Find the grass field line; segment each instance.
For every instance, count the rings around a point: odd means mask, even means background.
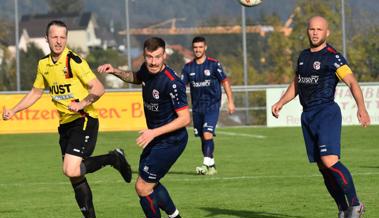
[[[307,178],[322,177],[318,174],[314,174],[312,175],[306,175],[308,176],[300,175],[269,175],[247,176],[224,177],[218,176],[200,176],[188,178],[165,178],[164,181],[175,182],[187,182],[210,181],[217,181],[240,180],[244,180],[267,179],[278,179],[301,178]],[[26,182],[10,183],[0,183],[0,187],[15,187],[32,186],[53,185],[67,185],[69,181],[65,182],[32,182],[24,181]],[[122,179],[115,180],[95,180],[89,179],[91,184],[112,184],[125,183]],[[368,176],[379,175],[379,172],[366,172],[362,173],[354,173],[353,176]]]
[[[217,134],[226,135],[233,136],[237,136],[248,137],[262,139],[266,138],[267,137],[263,135],[249,134],[239,133],[231,132],[221,131],[217,131]]]

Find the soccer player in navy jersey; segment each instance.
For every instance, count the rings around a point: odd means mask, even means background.
[[[214,152],[215,147],[213,138],[215,134],[216,126],[218,120],[221,103],[221,84],[224,88],[228,102],[228,110],[229,114],[235,113],[235,107],[231,87],[226,75],[219,61],[215,59],[206,56],[207,44],[205,38],[200,36],[198,36],[193,39],[192,44],[195,59],[185,65],[182,71],[182,79],[184,83],[189,84],[191,95],[193,119],[193,123],[195,136],[200,136],[201,140],[203,157],[203,165],[199,167],[196,167],[197,174],[206,175],[213,175],[217,173],[215,165]]]
[[[145,115],[148,129],[140,131],[140,135],[136,140],[137,144],[143,149],[140,159],[139,168],[139,175],[136,182],[135,188],[140,199],[140,203],[147,218],[161,218],[160,209],[164,210],[169,216],[169,218],[180,218],[179,212],[175,206],[167,190],[159,181],[163,178],[185,149],[188,139],[186,127],[190,122],[190,115],[188,107],[184,83],[177,76],[174,71],[165,64],[166,55],[165,48],[165,42],[160,38],[154,37],[147,39],[144,43],[144,62],[138,72],[124,71],[114,68],[109,64],[105,64],[98,67],[98,72],[103,73],[110,73],[129,83],[142,84],[142,90]]]
[[[338,218],[361,218],[364,211],[364,206],[358,199],[352,177],[348,169],[344,166],[340,160],[340,145],[341,127],[342,121],[340,108],[334,101],[334,96],[337,83],[341,80],[348,86],[356,102],[358,110],[357,115],[359,121],[363,127],[367,127],[370,123],[370,118],[365,105],[361,89],[346,61],[344,57],[328,44],[326,40],[330,33],[327,20],[320,16],[313,16],[308,22],[307,32],[311,48],[303,50],[298,58],[296,75],[287,90],[277,103],[272,106],[272,115],[277,118],[282,107],[298,95],[303,109],[301,120],[302,129],[309,161],[317,163],[327,189],[335,201],[339,209]]]

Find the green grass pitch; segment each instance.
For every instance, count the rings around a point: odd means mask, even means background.
[[[192,129],[189,130],[190,139],[185,152],[162,181],[167,188],[184,218],[301,218],[324,218],[337,217],[337,210],[333,200],[329,196],[323,184],[322,178],[314,164],[308,164],[300,128],[273,128],[247,127],[245,128],[218,128],[217,133],[215,154],[218,174],[211,177],[194,175],[195,167],[202,162],[199,138],[192,137]],[[79,218],[81,215],[74,199],[73,191],[67,179],[62,173],[60,151],[58,144],[58,134],[21,134],[17,135],[0,135],[0,218]],[[343,127],[342,138],[342,162],[351,170],[359,197],[367,205],[366,217],[370,218],[378,217],[379,211],[379,157],[379,125],[365,128],[355,127]],[[133,184],[125,184],[120,175],[112,167],[107,167],[87,176],[93,192],[95,209],[99,218],[144,218]],[[99,134],[97,146],[94,155],[105,153],[117,146],[124,148],[133,170],[133,182],[135,181],[140,151],[135,142],[138,132],[103,132]]]

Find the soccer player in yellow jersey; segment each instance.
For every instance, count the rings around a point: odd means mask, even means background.
[[[92,104],[100,98],[104,93],[104,88],[102,84],[96,77],[89,67],[86,61],[66,47],[68,30],[65,23],[58,20],[53,20],[47,25],[46,32],[46,38],[50,48],[51,53],[39,61],[37,73],[35,81],[31,90],[18,104],[11,109],[4,108],[2,117],[5,120],[11,119],[16,113],[25,109],[33,105],[42,96],[44,88],[49,88],[51,98],[59,113],[60,117],[60,124],[58,130],[60,137],[59,142],[61,149],[63,161],[63,172],[70,180],[75,192],[75,197],[79,207],[85,218],[96,218],[92,200],[92,193],[85,177],[85,173],[91,173],[96,171],[107,165],[110,165],[119,171],[126,182],[131,182],[131,170],[129,165],[125,158],[123,150],[118,148],[106,154],[97,156],[91,156],[95,148],[98,132],[99,125],[97,112]]]

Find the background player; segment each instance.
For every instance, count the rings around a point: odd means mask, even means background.
[[[217,172],[215,167],[214,152],[214,142],[213,137],[215,134],[216,125],[218,120],[221,103],[221,83],[224,88],[228,102],[228,110],[229,114],[235,113],[235,107],[231,87],[226,75],[219,61],[215,59],[206,56],[207,44],[205,38],[200,36],[198,36],[193,39],[192,44],[193,52],[195,57],[194,60],[185,65],[182,71],[182,79],[185,83],[190,85],[191,99],[192,103],[193,121],[195,136],[200,136],[201,140],[203,157],[203,165],[195,168],[198,174],[209,175],[213,175]]]
[[[334,96],[337,83],[340,79],[349,87],[358,107],[358,119],[363,127],[367,127],[370,123],[370,118],[367,112],[360,87],[355,78],[344,57],[328,44],[327,45],[326,40],[330,33],[326,19],[317,15],[309,20],[307,31],[310,44],[310,48],[303,51],[298,58],[296,76],[281,99],[271,107],[273,116],[278,117],[281,109],[286,103],[290,101],[298,94],[303,108],[301,119],[302,128],[308,156],[310,162],[317,162],[320,171],[323,176],[327,189],[337,204],[339,211],[339,218],[356,218],[361,217],[364,211],[364,206],[358,199],[352,177],[349,171],[340,161],[340,145],[341,125],[342,121],[340,108],[334,101]]]
[[[92,200],[92,193],[85,177],[85,173],[91,173],[96,171],[107,165],[111,165],[117,169],[121,174],[126,182],[130,182],[131,178],[131,172],[130,167],[126,160],[122,149],[116,149],[108,154],[98,156],[90,157],[95,148],[98,132],[99,123],[97,117],[97,113],[92,104],[96,101],[104,94],[104,90],[103,86],[90,69],[86,61],[78,56],[66,47],[68,30],[66,24],[61,21],[55,20],[47,24],[46,37],[51,53],[39,61],[37,73],[35,81],[31,90],[16,106],[9,110],[4,107],[3,114],[3,120],[11,119],[16,113],[25,109],[33,105],[42,96],[44,88],[49,88],[52,100],[57,109],[60,116],[60,125],[58,129],[60,136],[59,142],[61,149],[63,161],[63,172],[70,180],[74,189],[77,202],[85,218],[95,218],[95,212]]]
[[[144,43],[144,57],[145,61],[138,72],[124,72],[118,69],[113,68],[110,64],[105,64],[98,67],[99,73],[110,73],[117,76],[126,82],[137,84],[142,84],[144,110],[148,129],[140,131],[140,135],[135,142],[143,149],[140,159],[139,170],[139,176],[136,182],[136,191],[140,198],[140,203],[147,218],[157,218],[161,217],[159,207],[168,214],[170,218],[180,218],[179,212],[176,208],[167,190],[159,181],[163,178],[185,149],[188,139],[187,131],[185,127],[190,123],[190,116],[186,97],[185,86],[177,76],[174,71],[165,65],[166,56],[165,47],[165,42],[160,38],[154,37],[147,39]]]

